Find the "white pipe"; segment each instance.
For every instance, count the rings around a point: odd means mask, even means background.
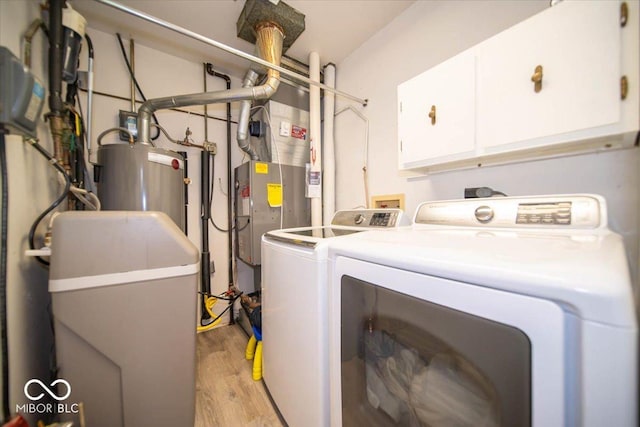
[[[320,90],[316,85],[310,86],[310,133],[310,173],[320,180],[322,175],[322,155],[321,132]],[[322,226],[322,187],[320,182],[318,186],[312,186],[310,181],[308,194],[311,199],[311,227],[317,227]],[[310,79],[320,81],[320,61],[318,52],[311,52],[309,56],[309,65]]]
[[[335,212],[335,154],[334,129],[335,95],[328,91],[324,91],[324,112],[323,135],[323,142],[322,146],[323,150],[323,212],[324,224],[328,226]],[[324,83],[330,87],[335,87],[335,81],[336,69],[334,64],[328,64],[324,69]]]

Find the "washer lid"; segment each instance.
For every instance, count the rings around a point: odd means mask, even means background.
[[[325,227],[302,227],[289,229],[275,230],[265,233],[264,238],[301,246],[314,248],[320,243],[328,239],[349,235],[365,231],[365,228],[346,227],[334,226],[327,226]]]
[[[625,327],[637,326],[627,261],[622,238],[606,229],[586,230],[575,230],[571,233],[557,231],[478,229],[433,226],[428,229],[401,228],[396,230],[363,232],[348,239],[334,239],[329,242],[329,257],[346,256],[396,268],[551,300],[583,319]]]

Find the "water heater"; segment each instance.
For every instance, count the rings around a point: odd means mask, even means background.
[[[95,176],[99,195],[103,210],[149,211],[156,211],[165,212],[184,232],[185,228],[185,187],[184,160],[182,155],[172,151],[154,147],[146,144],[110,144],[100,146],[97,153],[98,165]]]

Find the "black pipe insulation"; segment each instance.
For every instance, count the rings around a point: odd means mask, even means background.
[[[84,172],[82,167],[84,159],[81,144],[81,140],[77,139],[74,144],[70,144],[69,149],[69,156],[70,170],[69,174],[72,179],[72,184],[77,187],[84,188],[84,181],[83,176]],[[72,83],[67,84],[65,103],[75,108],[78,88],[77,79]],[[83,129],[77,123],[75,119],[75,111],[68,111],[67,115],[71,126],[72,138],[75,138],[76,134],[81,136]],[[71,200],[75,199],[73,209],[78,210],[84,210],[84,205],[78,198],[71,198]]]
[[[85,121],[79,96],[76,90],[76,97],[78,105],[78,110],[80,117],[82,130],[81,143],[83,153],[82,155],[82,159],[84,174],[84,180],[85,188],[94,193],[96,193],[96,189],[90,174],[89,174],[87,162],[92,165],[89,150],[90,143],[89,138],[90,132],[87,132],[91,124],[92,102],[92,94],[96,92],[92,90],[90,94],[87,89],[87,120]],[[84,36],[87,46],[89,70],[92,74],[94,57],[94,48],[91,37],[85,32]],[[84,156],[85,150],[87,150],[87,155],[86,162]],[[83,90],[78,85],[77,90]],[[87,86],[89,83],[87,80]]]
[[[184,171],[183,175],[184,181],[184,203],[185,203],[184,207],[185,223],[184,234],[188,236],[188,153],[185,151],[178,151],[177,153],[183,157]]]
[[[94,51],[93,44],[91,39],[87,33],[85,33],[84,37],[87,43],[88,51],[88,57],[91,59],[95,58],[94,57]]]
[[[232,204],[232,184],[231,161],[232,136],[231,133],[231,103],[227,103],[226,108],[227,142],[227,212],[228,252],[228,276],[229,288],[233,287],[233,227]],[[212,64],[206,63],[206,72],[215,77],[225,80],[227,90],[231,89],[231,80],[230,76],[215,71]],[[230,324],[234,324],[233,310],[230,311]]]
[[[204,149],[201,153],[201,247],[201,290],[203,294],[202,299],[201,326],[206,326],[212,322],[211,317],[206,309],[206,302],[207,296],[211,294],[211,264],[209,248],[209,227],[208,223],[211,216],[210,207],[208,202],[210,197],[209,190],[209,171],[211,154]]]
[[[201,195],[201,290],[202,297],[201,302],[201,325],[206,326],[214,321],[209,313],[206,309],[206,300],[210,294],[211,284],[211,280],[209,242],[209,232],[207,217],[210,217],[210,206],[209,199],[210,195],[209,184],[209,152],[204,149],[201,153],[201,171],[200,175]],[[205,143],[208,143],[208,136],[207,105],[204,105],[204,123]],[[203,71],[203,78],[204,92],[207,92],[206,67]]]
[[[9,420],[11,413],[9,405],[9,378],[8,355],[7,310],[7,252],[8,212],[8,196],[7,165],[4,129],[0,129],[0,163],[2,186],[1,219],[0,266],[0,326],[2,370],[2,423]]]
[[[62,92],[62,48],[63,40],[62,9],[64,4],[64,0],[50,0],[49,3],[49,89],[49,108],[52,115],[60,115],[63,109]]]

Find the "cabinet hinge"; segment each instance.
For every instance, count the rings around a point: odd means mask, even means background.
[[[400,102],[400,112],[401,114],[403,110],[402,103],[403,102]]]
[[[620,6],[620,23],[621,27],[625,27],[627,23],[628,19],[628,6],[626,2],[622,2]]]
[[[625,100],[628,94],[628,81],[627,76],[622,76],[620,80],[620,88],[621,100]]]
[[[400,150],[402,153],[403,149],[403,142],[404,141],[400,140]]]

